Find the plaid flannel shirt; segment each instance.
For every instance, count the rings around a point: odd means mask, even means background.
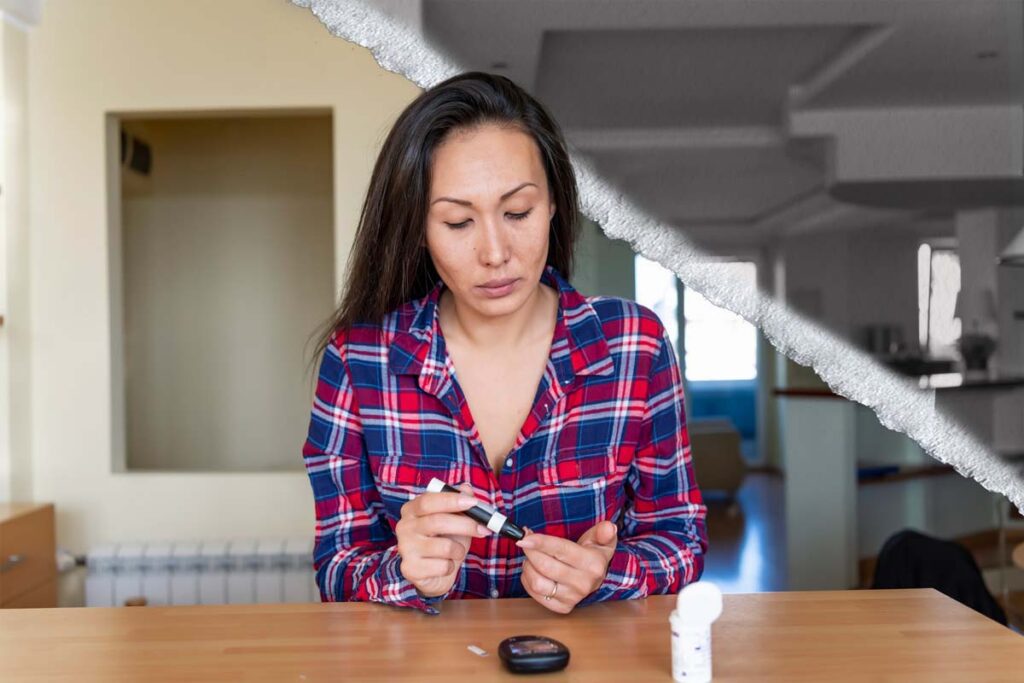
[[[620,534],[603,584],[578,604],[675,592],[700,577],[707,545],[704,504],[693,471],[679,365],[662,323],[651,310],[624,298],[582,296],[550,265],[541,278],[559,293],[559,310],[548,361],[532,407],[499,473],[490,466],[460,387],[438,323],[437,302],[444,285],[439,281],[429,295],[396,308],[379,324],[361,324],[336,332],[322,357],[303,456],[314,494],[316,521],[314,565],[322,601],[373,601],[438,614],[435,604],[443,598],[529,597],[520,581],[525,555],[511,540],[497,535],[473,539],[454,585],[446,595],[427,600],[403,577],[394,532],[402,504],[422,493],[433,476],[453,485],[469,481],[476,495],[523,527],[575,541],[600,520],[616,521]]]

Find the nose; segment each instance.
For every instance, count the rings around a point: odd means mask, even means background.
[[[477,248],[478,256],[483,264],[490,266],[497,266],[508,262],[511,256],[511,245],[507,229],[500,221],[485,220],[481,223],[482,228],[479,232],[479,242]]]

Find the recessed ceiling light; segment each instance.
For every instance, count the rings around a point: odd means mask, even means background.
[[[976,58],[980,60],[989,60],[994,59],[999,57],[999,52],[996,50],[981,50],[976,53]]]

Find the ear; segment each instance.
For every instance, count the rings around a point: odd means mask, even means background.
[[[549,221],[552,220],[557,208],[555,203],[553,201],[550,205],[549,216]]]

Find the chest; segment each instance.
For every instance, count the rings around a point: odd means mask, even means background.
[[[506,457],[513,448],[535,403],[539,393],[543,391],[545,372],[548,366],[548,348],[540,345],[500,355],[475,352],[468,349],[456,347],[449,349],[455,369],[455,378],[465,400],[468,419],[475,427],[487,459],[496,473],[500,472],[505,463]]]
[[[422,493],[433,477],[453,485],[469,481],[479,495],[518,522],[538,530],[546,529],[574,539],[597,519],[606,518],[621,505],[625,478],[636,449],[643,413],[643,387],[635,385],[645,369],[625,375],[615,372],[563,382],[557,372],[548,376],[546,358],[532,367],[534,377],[527,382],[525,367],[508,374],[470,370],[471,364],[463,363],[457,375],[439,372],[428,380],[414,375],[401,375],[380,388],[380,376],[368,365],[353,365],[354,372],[363,379],[356,395],[369,469],[387,516],[393,521],[400,519],[402,504]],[[476,425],[480,444],[474,442],[470,428]],[[481,458],[480,446],[491,451]],[[470,409],[485,416],[477,419]],[[473,394],[479,398],[470,406]]]

